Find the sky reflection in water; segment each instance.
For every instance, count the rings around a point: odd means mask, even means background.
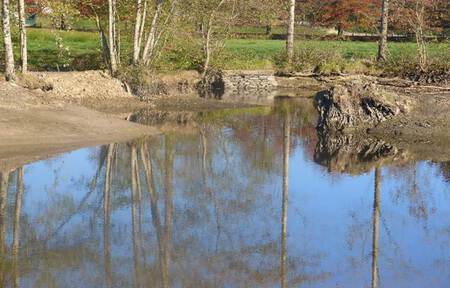
[[[273,109],[263,108],[240,112],[236,110],[202,114],[179,129],[165,127],[166,134],[153,138],[80,150],[24,166],[24,192],[21,197],[17,184],[20,170],[1,174],[4,181],[9,176],[7,200],[2,192],[3,214],[4,248],[1,280],[6,286],[33,287],[337,287],[450,287],[450,184],[448,163],[410,162],[386,166],[378,165],[349,173],[335,172],[314,162],[318,139],[313,125],[315,118],[305,114],[307,110],[278,107]],[[283,189],[283,175],[286,181],[289,185]],[[284,164],[288,165],[289,173],[285,175]]]

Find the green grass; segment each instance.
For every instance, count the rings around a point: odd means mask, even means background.
[[[28,29],[29,45],[29,58],[30,68],[34,70],[54,70],[63,67],[64,63],[69,63],[68,69],[77,70],[96,69],[104,67],[101,57],[101,50],[97,33],[93,32],[65,31],[53,31],[49,29]],[[214,64],[223,69],[269,69],[274,68],[273,63],[274,58],[285,50],[285,42],[281,40],[253,40],[233,39],[228,40],[222,54],[213,60]],[[375,59],[377,52],[377,43],[370,42],[303,40],[305,41],[298,41],[296,45],[312,49],[333,50],[338,52],[347,60]],[[393,56],[404,55],[416,55],[416,43],[389,43],[389,51]],[[430,56],[450,54],[450,42],[444,43],[430,43],[428,47]],[[165,61],[172,70],[181,69],[193,69],[188,65],[181,63],[183,57],[175,57],[171,54]],[[69,49],[69,54],[61,53],[56,40],[57,36],[62,37],[64,46]],[[180,50],[174,49],[177,51],[192,52],[199,47]],[[18,43],[17,31],[13,42]],[[129,50],[129,43],[124,43],[127,49]],[[18,50],[16,46],[16,55],[18,60]],[[177,47],[176,43],[170,46]]]
[[[97,33],[72,31],[54,31],[46,29],[28,29],[28,39],[29,61],[30,68],[36,70],[53,70],[62,69],[65,63],[69,63],[72,69],[76,69],[79,61],[84,62],[94,60],[100,62],[101,50]],[[63,40],[63,45],[68,48],[68,52],[61,53],[61,49],[58,48],[56,37],[61,37]],[[102,63],[86,63],[93,65],[86,68],[98,68],[102,66]],[[16,48],[16,57],[19,58],[19,52]]]
[[[272,64],[273,58],[283,52],[285,48],[285,42],[281,40],[246,40],[234,39],[227,42],[223,64],[225,69],[263,69],[272,68]],[[374,42],[335,41],[334,41],[307,40],[303,41],[298,41],[296,45],[312,49],[327,50],[331,49],[337,51],[346,59],[352,60],[375,59],[377,54],[378,43]],[[411,55],[416,54],[416,43],[389,43],[389,51],[392,56]],[[431,57],[446,53],[450,53],[450,43],[429,43],[428,50]]]

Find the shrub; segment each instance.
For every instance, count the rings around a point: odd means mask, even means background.
[[[292,63],[288,63],[287,58],[285,53],[280,54],[275,57],[274,62],[278,70],[289,72],[295,72],[314,73],[324,75],[329,75],[342,73],[345,67],[345,60],[341,54],[334,49],[321,49],[305,47],[301,47],[296,49]]]
[[[191,40],[187,39],[177,39],[172,42],[172,44],[166,48],[161,57],[156,64],[156,68],[160,70],[170,71],[177,70],[195,70],[199,71],[202,67],[203,59],[202,51],[200,45]]]
[[[450,55],[445,54],[439,55],[434,55],[428,59],[428,64],[424,70],[420,68],[418,56],[407,55],[403,55],[389,58],[386,62],[380,64],[383,70],[384,76],[399,77],[421,83],[425,83],[446,84],[450,83]]]
[[[129,67],[122,69],[119,74],[119,78],[128,85],[132,93],[137,96],[142,100],[146,100],[153,96],[158,95],[168,95],[168,88],[148,67],[142,66],[129,66]]]

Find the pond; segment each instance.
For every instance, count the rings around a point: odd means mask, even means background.
[[[315,129],[316,117],[311,101],[278,99],[275,106],[202,112],[176,112],[154,113],[142,110],[133,117],[135,121],[159,126],[164,133],[158,136],[78,150],[1,173],[0,222],[1,281],[4,287],[427,287],[450,287],[450,162],[419,161],[404,157],[404,152],[385,142],[346,136],[319,135]]]

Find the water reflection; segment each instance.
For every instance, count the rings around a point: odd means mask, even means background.
[[[446,163],[404,161],[400,150],[388,144],[353,145],[350,139],[336,141],[316,134],[314,108],[308,100],[298,100],[294,104],[281,99],[275,107],[198,113],[170,126],[165,122],[166,132],[158,137],[80,150],[13,170],[0,172],[0,242],[1,254],[0,279],[3,287],[421,287],[431,284],[435,287],[448,287],[450,276],[450,188]],[[144,122],[149,119],[148,114],[141,112],[134,119]],[[326,142],[344,144],[330,145]]]

